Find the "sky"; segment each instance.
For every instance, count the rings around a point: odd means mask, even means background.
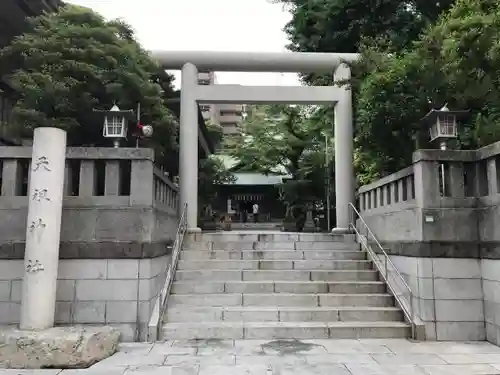
[[[281,52],[286,50],[287,39],[283,29],[291,16],[280,4],[273,4],[268,0],[70,0],[66,2],[88,7],[93,9],[108,19],[122,18],[134,28],[138,41],[148,50],[205,50],[222,51]],[[299,85],[297,75],[290,73],[245,73],[221,72],[217,74],[218,84],[266,85]],[[179,72],[172,72],[176,77],[176,87],[180,82]]]

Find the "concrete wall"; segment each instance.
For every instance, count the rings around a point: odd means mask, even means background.
[[[161,257],[149,259],[87,259],[61,260],[59,266],[57,292],[56,315],[56,324],[60,325],[83,324],[107,324],[121,329],[123,341],[132,341],[145,339],[148,321],[156,298],[165,280],[165,271],[170,261],[170,254]],[[0,325],[19,324],[21,294],[23,271],[23,260],[0,260]]]
[[[415,296],[415,310],[425,325],[428,339],[443,340],[487,340],[498,345],[500,341],[499,329],[500,319],[496,317],[500,301],[500,233],[497,229],[500,222],[500,177],[497,166],[500,147],[500,142],[478,150],[464,151],[421,150],[414,153],[413,166],[359,189],[358,196],[361,215],[409,284]],[[406,197],[402,196],[401,191],[406,191]],[[358,228],[363,227],[358,220]]]
[[[409,285],[414,295],[413,305],[414,311],[420,318],[425,326],[426,340],[455,341],[485,340],[486,336],[485,332],[481,267],[480,261],[476,259],[457,259],[429,258],[398,256],[391,256],[391,259]]]
[[[500,345],[500,260],[481,259],[482,283],[484,299],[485,326],[486,328],[486,337],[488,341],[497,344],[495,345]]]

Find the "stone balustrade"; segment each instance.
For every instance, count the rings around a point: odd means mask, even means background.
[[[358,205],[360,212],[368,211],[374,209],[394,205],[398,203],[401,204],[404,202],[413,203],[415,195],[414,188],[414,174],[413,165],[398,172],[383,178],[371,184],[363,186],[358,190]]]
[[[458,151],[452,150],[418,150],[413,155],[413,165],[358,189],[358,206],[363,217],[407,281],[415,294],[414,305],[426,327],[427,338],[441,340],[487,340],[500,345],[500,320],[496,318],[500,309],[500,233],[499,228],[500,216],[499,166],[500,141],[477,150]]]
[[[87,251],[92,247],[98,247],[100,252],[111,243],[148,244],[149,247],[157,242],[169,242],[175,234],[178,212],[178,189],[163,172],[154,167],[154,155],[151,149],[105,148],[68,148],[67,153],[63,221],[61,238],[62,246],[61,257],[72,256],[64,250],[66,244],[71,245],[84,243]],[[26,224],[26,211],[30,197],[27,197],[29,174],[34,167],[30,165],[31,147],[0,147],[1,178],[0,183],[0,209],[3,218],[8,218],[0,230],[0,250],[24,242]],[[50,168],[50,161],[46,165],[41,163],[38,168]],[[2,254],[13,257],[12,250]],[[153,215],[156,220],[148,221]]]

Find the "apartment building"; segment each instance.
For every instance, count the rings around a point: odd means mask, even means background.
[[[221,125],[224,134],[230,135],[231,134],[237,134],[240,129],[240,125],[243,119],[243,115],[245,108],[245,106],[241,104],[204,104],[200,106],[205,121],[209,120],[214,123]],[[198,77],[198,85],[212,85],[217,84],[217,78],[215,72],[199,72]]]
[[[217,110],[216,105],[210,104],[201,104],[200,107],[205,121],[209,121],[215,124],[219,124]],[[216,76],[214,72],[198,72],[198,85],[213,85],[217,83]]]

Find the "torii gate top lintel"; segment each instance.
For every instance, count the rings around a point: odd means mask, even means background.
[[[295,73],[300,72],[304,73],[319,72],[332,72],[343,62],[351,62],[359,59],[359,54],[353,53],[319,53],[297,52],[231,52],[209,51],[151,51],[151,56],[157,59],[164,69],[181,69],[184,64],[191,63],[201,70],[223,71],[246,72],[291,72]]]

